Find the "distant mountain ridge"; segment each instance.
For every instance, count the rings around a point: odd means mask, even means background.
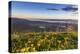
[[[24,19],[18,18],[12,18],[13,20],[17,19],[15,20],[22,20],[27,21],[31,21],[35,22],[33,21],[40,22],[49,22],[50,24],[50,21],[54,23],[55,21],[55,23],[57,22],[61,22],[64,23],[62,22],[68,23],[69,22],[76,23],[77,25],[78,21],[79,20],[69,19],[34,19],[36,18],[30,19],[26,19],[22,18]]]
[[[77,25],[78,24],[78,21],[77,20],[69,20],[69,19],[65,20],[64,19],[39,19],[39,20],[38,19],[37,20],[21,19],[20,18],[11,18],[11,29],[12,31],[30,31],[31,32],[32,31],[38,30],[39,31],[40,30],[40,26],[46,27],[44,27],[50,29],[50,30],[55,30],[53,28],[56,28],[56,27],[65,27],[66,24],[72,24],[72,25]],[[54,21],[54,22],[49,22],[49,21]],[[63,21],[62,23],[59,22]],[[63,22],[65,22],[64,24]],[[51,28],[52,28],[52,29]]]

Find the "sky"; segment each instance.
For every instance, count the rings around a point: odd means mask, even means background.
[[[10,4],[11,3],[11,11],[10,9],[11,13],[11,18],[16,18],[14,17],[19,18],[32,19],[77,19],[78,17],[78,9],[77,5],[69,4],[56,4],[52,3],[54,4],[45,3],[41,3],[27,2],[21,2],[17,1],[13,1],[8,3]]]

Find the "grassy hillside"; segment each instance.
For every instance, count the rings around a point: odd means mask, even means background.
[[[39,32],[38,33],[34,32],[30,32],[26,33],[25,31],[25,33],[21,32],[15,32],[11,34],[11,48],[10,46],[11,52],[15,52],[13,53],[18,52],[30,52],[43,51],[47,51],[60,50],[73,49],[77,49],[78,45],[77,47],[78,42],[77,44],[78,39],[77,36],[78,38],[77,32],[41,32],[43,33]]]

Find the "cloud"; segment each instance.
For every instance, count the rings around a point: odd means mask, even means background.
[[[60,9],[56,8],[47,8],[47,10],[58,11],[62,11],[60,10],[65,11],[69,11],[67,12],[71,11],[74,12],[78,11],[78,7],[75,5],[68,5],[70,6],[66,6],[63,8],[58,8]]]
[[[66,11],[73,11],[73,12],[78,10],[77,6],[68,6],[66,7],[61,9],[61,10]]]
[[[49,8],[46,10],[51,10],[58,11],[60,9],[53,8]]]

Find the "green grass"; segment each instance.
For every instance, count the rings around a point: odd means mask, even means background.
[[[43,51],[49,51],[62,50],[73,49],[77,49],[78,45],[77,47],[78,43],[78,37],[77,39],[78,35],[77,32],[37,32],[39,33],[33,32],[24,33],[22,32],[15,32],[11,34],[11,48],[10,46],[11,50],[12,53],[21,52],[30,52]]]

